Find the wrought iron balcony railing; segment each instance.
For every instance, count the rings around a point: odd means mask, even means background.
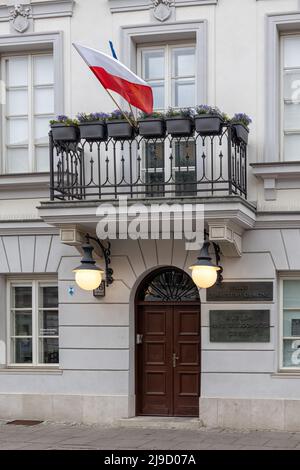
[[[247,199],[247,144],[236,139],[231,125],[224,125],[221,135],[203,137],[196,133],[189,137],[174,137],[170,135],[157,139],[148,139],[138,136],[131,140],[115,140],[110,138],[105,141],[88,142],[82,139],[78,144],[55,142],[50,131],[50,182],[51,200],[90,200],[115,199],[122,195],[126,195],[131,198],[192,197],[205,197],[231,195],[239,195]]]

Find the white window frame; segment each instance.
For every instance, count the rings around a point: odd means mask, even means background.
[[[63,32],[59,31],[53,32],[42,32],[27,34],[15,34],[0,36],[0,57],[3,55],[32,54],[39,51],[41,53],[49,51],[53,52],[54,72],[54,115],[65,114],[64,93],[64,84],[65,80],[64,65],[63,42]],[[0,158],[0,174],[4,174],[3,162],[3,158]],[[1,132],[1,143],[5,137]],[[34,172],[29,172],[25,174],[34,174]],[[2,149],[2,142],[0,145]],[[3,127],[1,123],[1,129]]]
[[[38,332],[39,309],[38,298],[39,285],[45,285],[58,286],[58,280],[54,278],[48,278],[40,278],[36,279],[28,278],[22,280],[18,278],[12,278],[7,280],[7,335],[6,333],[7,341],[7,366],[17,368],[59,368],[59,363],[52,364],[46,363],[38,363],[38,344],[40,336]],[[13,285],[24,286],[32,285],[32,363],[13,363],[11,360],[12,355],[11,344],[11,340],[13,336],[11,336],[11,289]],[[58,336],[51,336],[51,338],[58,338],[59,342],[59,333]],[[59,308],[57,308],[58,314],[59,319]],[[46,338],[48,337],[42,336]]]
[[[170,107],[177,109],[172,103],[174,97],[172,96],[174,88],[172,85],[172,81],[174,80],[172,68],[172,53],[174,49],[187,48],[195,48],[195,75],[194,73],[195,80],[194,103],[197,106],[197,78],[198,64],[197,45],[195,40],[194,42],[188,41],[169,41],[171,42],[166,42],[147,44],[139,44],[137,48],[137,65],[138,75],[143,76],[143,61],[142,59],[144,51],[155,51],[164,50],[165,62],[164,80],[165,90],[165,99],[164,108],[157,108],[156,111],[166,111]],[[187,79],[190,77],[185,77],[183,78]]]
[[[29,53],[31,52],[4,54],[1,57],[1,79],[5,84],[6,80],[6,62],[8,58],[15,57],[28,57],[28,82],[27,86],[28,100],[28,109],[27,113],[28,119],[28,172],[25,173],[35,173],[39,172],[37,166],[36,147],[48,148],[49,147],[48,143],[41,143],[37,144],[35,143],[34,122],[36,116],[46,116],[45,114],[38,114],[34,113],[34,98],[33,93],[34,89],[33,74],[33,63],[35,57],[51,56],[54,59],[53,51],[50,50],[46,51]],[[5,174],[11,174],[14,172],[8,172],[7,161],[7,151],[8,145],[6,141],[7,129],[6,130],[7,118],[7,108],[6,103],[2,106],[2,152],[3,158],[2,167]],[[41,88],[49,86],[53,87],[53,95],[55,91],[53,82],[48,84],[39,85],[35,88]],[[11,148],[22,148],[22,146],[14,145],[12,143]],[[49,120],[56,115],[53,113],[50,117],[50,113],[46,113],[49,115]],[[7,92],[7,86],[6,88],[6,94]]]
[[[279,282],[279,371],[285,372],[289,372],[300,373],[300,363],[298,367],[287,367],[283,365],[283,344],[284,338],[288,339],[290,337],[283,337],[283,321],[284,319],[283,310],[288,310],[290,309],[283,309],[283,285],[284,281],[299,281],[300,284],[300,275],[291,275],[289,276],[281,276]],[[291,339],[297,340],[298,338],[300,341],[300,337],[292,337]],[[292,308],[289,310],[295,310],[295,308]]]

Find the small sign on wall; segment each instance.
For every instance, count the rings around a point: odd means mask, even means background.
[[[93,293],[94,297],[98,297],[100,298],[105,296],[105,289],[106,291],[105,281],[103,280],[98,288],[93,291]]]
[[[270,310],[212,310],[210,313],[210,342],[270,342]]]

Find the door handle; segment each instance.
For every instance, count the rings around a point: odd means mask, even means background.
[[[173,353],[173,368],[176,368],[177,362],[177,360],[180,358],[175,354],[177,353]]]

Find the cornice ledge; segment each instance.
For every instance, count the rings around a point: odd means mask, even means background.
[[[32,14],[33,19],[56,17],[72,17],[75,3],[75,0],[49,0],[45,2],[43,1],[32,3],[30,4],[31,8]],[[12,7],[11,5],[0,5],[0,22],[4,22],[9,21],[10,11]]]
[[[111,13],[129,12],[132,11],[148,10],[154,6],[151,0],[108,0],[108,2]],[[209,4],[216,5],[218,2],[218,0],[174,0],[175,7],[185,7],[192,6],[211,5]]]
[[[266,201],[273,201],[277,199],[277,191],[279,182],[284,182],[284,186],[280,189],[289,189],[289,184],[288,182],[300,177],[300,161],[292,161],[288,162],[270,162],[256,163],[250,164],[253,173],[257,178],[262,180],[264,185],[264,195]]]

